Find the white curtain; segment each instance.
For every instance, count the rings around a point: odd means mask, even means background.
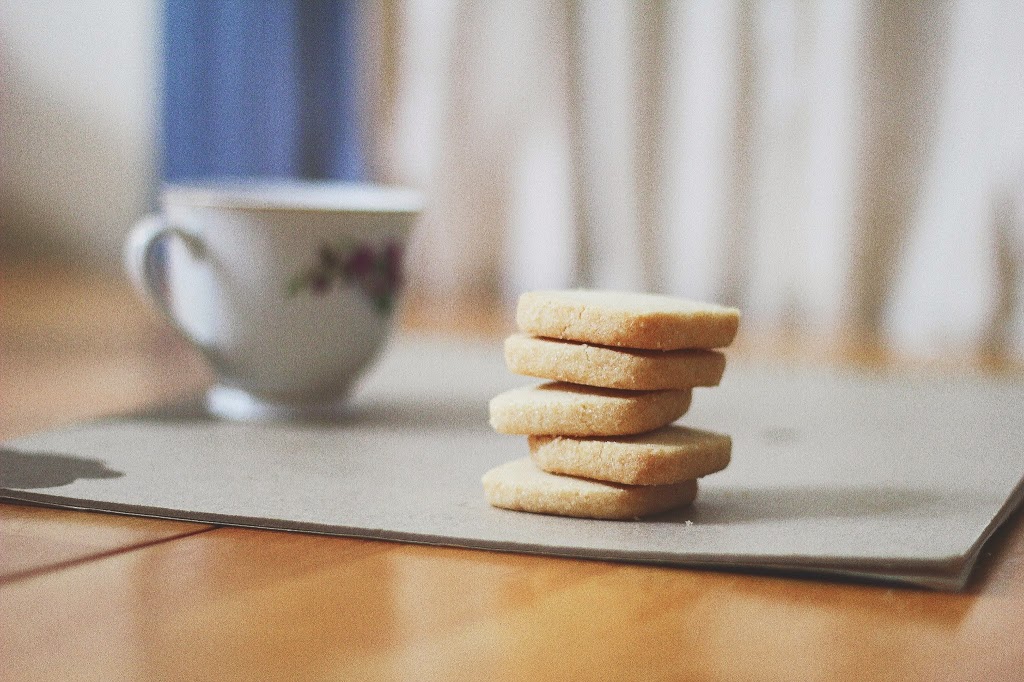
[[[823,340],[879,340],[916,353],[991,352],[1024,356],[1024,3],[1008,0],[956,0],[924,2],[767,0],[745,3],[722,0],[565,0],[409,0],[378,14],[395,52],[383,49],[386,81],[375,140],[386,178],[425,188],[431,205],[411,254],[412,286],[438,300],[495,295],[511,301],[522,289],[577,286],[658,291],[740,305],[748,326],[770,332],[795,329]]]

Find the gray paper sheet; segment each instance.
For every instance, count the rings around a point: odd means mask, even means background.
[[[0,497],[61,506],[227,524],[601,559],[874,578],[945,589],[962,589],[984,541],[1021,501],[1024,385],[975,379],[878,378],[730,363],[721,387],[696,389],[693,407],[680,423],[731,434],[734,460],[726,471],[704,478],[694,507],[637,522],[579,520],[512,512],[487,506],[479,479],[490,467],[527,454],[525,438],[495,434],[487,424],[487,400],[497,392],[531,381],[506,372],[498,344],[472,345],[404,339],[394,345],[353,397],[349,415],[338,423],[243,424],[214,421],[192,406],[103,420],[23,438],[0,445]]]

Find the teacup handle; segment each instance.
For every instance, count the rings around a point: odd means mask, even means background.
[[[157,263],[154,257],[157,247],[165,240],[172,237],[180,239],[193,254],[200,257],[205,253],[205,246],[196,236],[170,224],[163,215],[151,214],[141,219],[131,230],[125,244],[124,255],[126,272],[137,290],[146,299],[177,328],[183,331],[172,312],[164,291],[161,286],[162,274],[156,270]]]

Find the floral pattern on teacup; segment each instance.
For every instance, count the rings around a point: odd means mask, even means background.
[[[326,295],[335,287],[356,286],[371,300],[378,313],[389,314],[394,308],[398,291],[402,284],[401,260],[402,256],[401,246],[393,241],[377,246],[365,243],[343,246],[321,245],[315,264],[289,281],[287,289],[290,298],[306,292],[318,297]]]

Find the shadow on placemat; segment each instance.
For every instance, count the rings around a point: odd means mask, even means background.
[[[386,401],[364,401],[353,403],[338,419],[301,419],[277,422],[290,428],[304,427],[321,428],[367,427],[390,431],[414,430],[419,431],[432,431],[478,429],[489,429],[487,407],[477,402],[444,400],[431,403],[422,401],[397,399]],[[210,414],[201,400],[191,400],[177,404],[160,406],[132,414],[127,418],[168,423],[196,422],[219,423],[220,419]]]
[[[724,524],[749,523],[771,520],[862,518],[890,515],[927,515],[939,505],[949,505],[948,496],[936,491],[920,488],[911,488],[892,485],[874,485],[851,487],[806,484],[759,489],[747,488],[733,488],[717,491],[715,495],[703,497],[701,505],[695,506],[689,518],[695,522]]]
[[[100,460],[74,457],[66,455],[22,452],[6,448],[0,448],[0,488],[17,489],[27,489],[50,488],[67,485],[81,479],[106,479],[123,477],[124,473],[109,468]]]

